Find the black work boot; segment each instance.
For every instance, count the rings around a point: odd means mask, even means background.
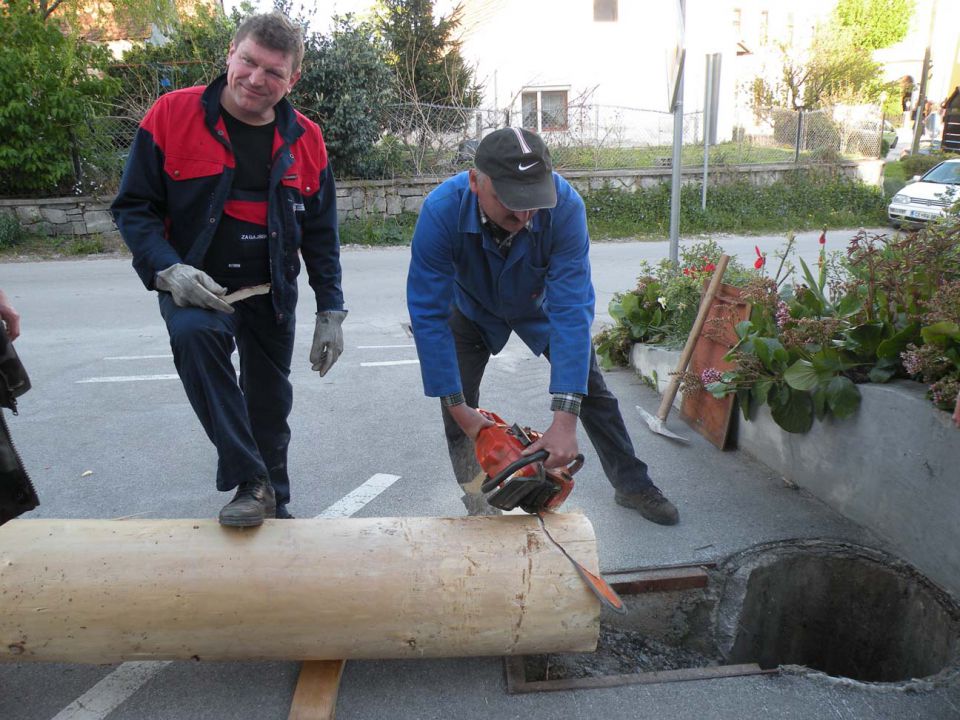
[[[616,491],[615,496],[616,503],[622,506],[637,510],[642,516],[651,521],[663,525],[676,525],[679,520],[679,514],[676,508],[662,493],[656,486],[652,485],[637,493],[629,494]]]
[[[219,521],[221,525],[235,527],[255,527],[261,525],[265,518],[275,518],[276,506],[274,489],[268,480],[257,478],[253,480],[241,483],[238,488],[234,499],[220,510]]]
[[[285,505],[276,505],[276,519],[294,519],[294,517],[289,511]]]

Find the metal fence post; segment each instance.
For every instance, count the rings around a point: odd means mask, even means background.
[[[803,109],[801,108],[797,110],[797,128],[795,144],[795,163],[799,162],[802,140],[803,113]]]

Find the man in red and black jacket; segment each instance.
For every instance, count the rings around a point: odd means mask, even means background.
[[[134,141],[112,211],[119,230],[132,253],[134,267],[148,290],[158,290],[160,309],[168,330],[175,363],[189,400],[218,454],[217,486],[222,492],[237,489],[234,499],[219,512],[222,525],[255,526],[272,517],[290,517],[286,507],[290,497],[287,458],[292,390],[289,377],[294,339],[297,280],[302,256],[316,300],[317,319],[310,357],[312,368],[324,376],[344,349],[341,326],[346,313],[343,302],[334,180],[319,127],[294,109],[285,97],[300,77],[303,46],[300,30],[280,13],[251,16],[241,24],[229,49],[226,74],[209,84],[162,95],[145,115]],[[233,302],[226,295],[243,288],[269,284],[269,292]],[[240,357],[239,383],[230,357],[235,343]]]

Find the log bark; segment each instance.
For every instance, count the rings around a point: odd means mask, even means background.
[[[599,605],[566,558],[546,539],[533,516],[504,517],[329,519],[267,521],[262,527],[248,530],[224,528],[211,520],[15,520],[0,527],[0,660],[111,663],[132,660],[323,660],[498,655],[594,651],[599,633]],[[585,568],[598,573],[596,542],[591,524],[583,515],[552,514],[546,520],[551,533]]]

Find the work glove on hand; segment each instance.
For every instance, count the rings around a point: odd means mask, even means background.
[[[309,358],[314,371],[318,371],[321,377],[327,373],[337,360],[343,351],[343,343],[342,324],[347,311],[330,310],[317,313],[315,330]]]
[[[218,284],[206,273],[192,266],[178,263],[158,272],[155,279],[155,285],[159,290],[170,292],[176,305],[182,307],[198,307],[230,313],[234,313],[234,308],[219,297],[226,294],[226,289]]]

